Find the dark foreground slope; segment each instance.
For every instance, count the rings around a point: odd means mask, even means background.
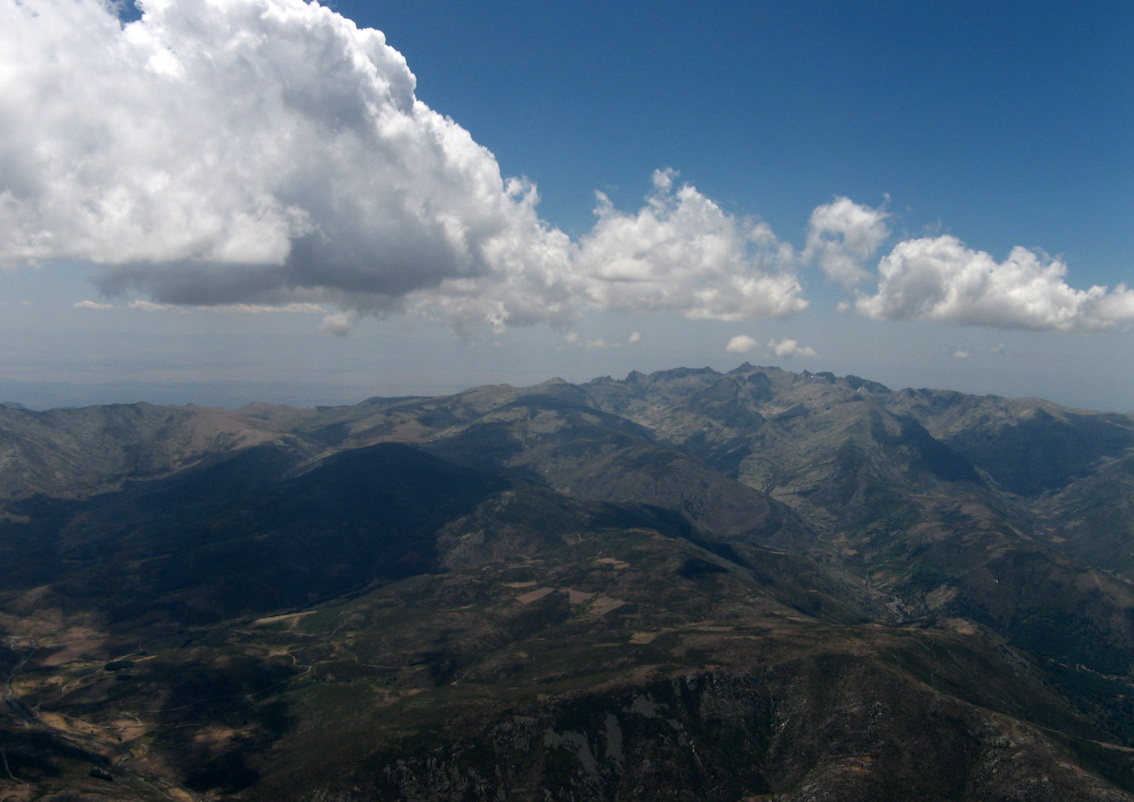
[[[7,702],[0,720],[0,799],[489,800],[1134,799],[1134,598],[1128,577],[1132,523],[1127,481],[1134,421],[1029,402],[888,389],[865,380],[743,366],[730,374],[684,370],[576,385],[482,388],[442,399],[375,400],[350,408],[214,410],[139,406],[35,413],[5,409],[0,440],[0,558],[0,670]]]

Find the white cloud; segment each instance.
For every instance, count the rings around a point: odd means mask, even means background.
[[[537,188],[527,180],[503,178],[495,157],[457,124],[415,98],[416,77],[380,31],[362,29],[327,8],[294,0],[148,0],[141,20],[122,25],[107,0],[6,0],[0,4],[0,265],[90,260],[103,266],[98,287],[107,294],[138,293],[154,304],[275,306],[327,303],[348,311],[379,314],[406,309],[436,316],[462,331],[538,322],[571,323],[587,309],[679,312],[693,318],[736,319],[790,314],[805,307],[790,245],[778,242],[766,225],[731,217],[691,186],[674,187],[672,172],[659,172],[645,207],[635,214],[620,213],[601,197],[595,229],[578,243],[537,217]],[[328,330],[348,330],[337,317]]]
[[[251,314],[255,315],[284,313],[285,314],[327,314],[326,308],[318,304],[310,303],[294,303],[282,305],[266,305],[242,304],[229,304],[214,306],[203,306],[197,308],[222,313]]]
[[[953,355],[956,359],[966,359],[970,357],[969,353],[963,350],[956,350]]]
[[[254,315],[280,313],[299,314],[326,314],[326,309],[318,304],[306,303],[292,303],[294,304],[278,305],[229,304],[210,306],[197,306],[199,310],[221,313],[250,314]],[[171,304],[161,304],[145,300],[134,300],[128,304],[128,308],[146,311],[159,311],[178,310],[183,311],[187,308]],[[99,310],[107,310],[115,308],[112,304],[96,302],[91,300],[83,300],[72,305],[76,308]]]
[[[178,308],[175,304],[168,304],[158,303],[146,300],[135,300],[128,303],[128,308],[149,312],[170,310]]]
[[[1105,295],[1098,303],[1097,315],[1105,321],[1113,323],[1129,323],[1134,322],[1134,290],[1128,289],[1125,284],[1119,284],[1110,292]]]
[[[759,346],[758,341],[747,335],[737,335],[730,339],[725,350],[731,353],[744,354]]]
[[[734,218],[687,183],[675,189],[673,171],[656,171],[646,205],[633,215],[615,210],[607,197],[598,192],[597,223],[593,231],[581,239],[576,264],[583,292],[592,306],[601,310],[642,311],[678,311],[693,319],[737,320],[758,317],[783,317],[807,307],[794,267],[794,253],[790,244],[780,242],[766,224]]]
[[[347,336],[352,332],[357,320],[357,316],[354,312],[348,311],[325,315],[320,325],[320,331],[326,332],[338,336]]]
[[[572,331],[567,334],[563,339],[566,344],[587,350],[597,350],[609,348],[617,348],[621,347],[621,343],[615,342],[608,342],[602,338],[597,338],[589,339],[581,337],[578,332]]]
[[[632,344],[637,343],[641,340],[642,336],[640,332],[635,331],[630,334],[628,338],[628,342]]]
[[[768,342],[766,347],[768,352],[777,357],[784,358],[807,357],[817,357],[817,353],[811,346],[801,346],[798,341],[792,339],[774,340]],[[755,349],[762,347],[761,343],[748,335],[739,335],[732,338],[726,346],[726,350],[731,353],[745,354]]]
[[[878,320],[932,320],[962,325],[988,326],[997,328],[1066,331],[1096,331],[1112,327],[1116,323],[1134,321],[1134,292],[1121,285],[1112,291],[1098,285],[1084,291],[1071,288],[1065,282],[1066,264],[1020,247],[1013,249],[1006,261],[998,263],[987,253],[969,249],[953,236],[902,241],[879,264],[879,289],[875,296],[859,296],[855,308],[862,314]]]
[[[592,339],[584,340],[578,343],[579,346],[589,350],[596,350],[609,348],[616,348],[620,347],[620,343],[608,343],[602,338],[596,338]]]
[[[845,197],[838,197],[831,203],[817,207],[810,217],[807,241],[802,257],[805,262],[817,264],[827,277],[849,289],[868,278],[869,274],[861,265],[873,256],[891,233],[885,221],[889,215],[885,211],[857,204]]]
[[[158,301],[183,304],[333,302],[360,309],[390,309],[407,293],[451,280],[508,270],[507,260],[538,261],[542,227],[534,213],[532,187],[502,180],[495,158],[460,127],[415,99],[415,76],[379,31],[361,29],[329,9],[297,0],[151,0],[140,21],[122,26],[102,0],[29,0],[1,6],[0,39],[0,245],[3,260],[87,259],[107,265],[101,285],[111,291],[134,287]]]
[[[784,358],[807,357],[813,357],[817,356],[817,352],[810,346],[801,346],[796,340],[790,339],[785,339],[780,341],[772,340],[768,342],[768,348],[775,356]]]

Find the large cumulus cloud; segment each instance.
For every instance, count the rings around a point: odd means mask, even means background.
[[[580,246],[536,215],[536,187],[523,179],[504,179],[494,157],[461,127],[415,98],[415,75],[379,31],[359,28],[332,10],[297,0],[143,0],[141,20],[123,25],[102,0],[0,0],[0,263],[82,259],[104,265],[100,284],[107,293],[131,291],[163,303],[196,304],[327,302],[361,313],[410,307],[439,314],[458,327],[540,321],[570,322],[586,307],[657,308],[710,317],[781,314],[802,306],[794,277],[752,255],[770,236],[730,218],[689,187],[667,197],[664,187],[641,215],[621,217],[604,205],[596,231]],[[617,271],[637,262],[638,299],[627,294],[622,276],[608,276],[608,262]]]
[[[413,74],[379,31],[361,29],[328,9],[294,0],[148,0],[142,20],[122,27],[109,8],[96,0],[8,0],[3,4],[0,85],[3,161],[3,253],[10,259],[87,259],[113,266],[103,280],[108,288],[136,287],[157,299],[185,304],[348,296],[356,305],[382,307],[407,293],[454,276],[477,276],[495,269],[489,254],[499,243],[536,224],[526,185],[502,180],[495,159],[460,127],[415,99]]]

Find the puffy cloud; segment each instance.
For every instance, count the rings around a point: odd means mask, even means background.
[[[953,355],[956,359],[966,359],[970,357],[970,353],[966,351],[962,350],[956,350]]]
[[[798,341],[792,339],[774,340],[768,342],[766,346],[768,353],[780,358],[813,357],[817,356],[817,352],[809,346],[801,346]],[[748,335],[739,335],[732,338],[726,346],[726,350],[731,353],[745,354],[755,349],[763,347],[761,343]]]
[[[352,332],[355,325],[357,316],[354,312],[348,311],[325,315],[320,325],[320,331],[332,334],[336,336],[347,336]]]
[[[73,307],[82,309],[99,310],[108,310],[114,308],[112,304],[101,303],[90,300],[84,300],[73,304]]]
[[[780,242],[766,224],[734,218],[689,184],[675,188],[673,171],[656,171],[646,205],[633,215],[617,211],[604,194],[598,193],[597,225],[580,243],[576,266],[584,295],[593,306],[603,310],[680,312],[691,318],[730,320],[758,317],[784,317],[807,307],[794,267],[794,253],[790,244]]]
[[[510,269],[510,261],[537,263],[544,229],[534,214],[534,187],[502,178],[495,158],[456,124],[415,99],[415,76],[379,31],[361,29],[331,10],[299,0],[148,0],[141,20],[123,26],[101,0],[30,0],[2,3],[0,16],[0,251],[4,260],[87,259],[107,265],[101,287],[110,292],[134,288],[156,300],[181,304],[335,302],[358,309],[388,309],[411,291]]]
[[[416,77],[380,31],[363,29],[327,8],[297,0],[142,0],[142,19],[122,25],[108,0],[3,0],[0,4],[0,265],[82,259],[103,265],[99,286],[105,294],[136,293],[154,304],[255,306],[324,303],[365,314],[408,309],[440,317],[460,330],[538,322],[570,323],[586,310],[677,311],[690,317],[731,319],[789,314],[804,307],[790,246],[779,242],[765,225],[732,217],[690,186],[674,187],[672,173],[660,172],[643,210],[622,214],[601,197],[596,228],[578,243],[537,217],[537,188],[527,180],[503,178],[495,157],[457,124],[415,98]],[[323,328],[340,334],[350,329],[347,316],[325,319]]]
[[[786,339],[779,341],[773,340],[768,343],[768,347],[775,356],[784,358],[805,357],[813,357],[817,356],[817,352],[810,346],[801,346],[796,340],[790,339]]]
[[[635,331],[630,334],[627,341],[631,344],[637,343],[641,340],[642,336],[640,332]]]
[[[891,233],[885,221],[889,215],[885,211],[857,204],[845,197],[839,197],[831,203],[817,207],[810,216],[807,242],[802,256],[805,262],[816,263],[828,278],[850,289],[870,275],[861,265],[873,256]]]
[[[1101,319],[1111,324],[1118,323],[1128,324],[1134,321],[1134,290],[1128,289],[1125,284],[1120,284],[1098,301],[1096,313]]]
[[[737,335],[730,339],[725,350],[731,353],[743,354],[747,353],[760,345],[758,341],[747,335]]]
[[[564,342],[570,345],[588,350],[599,350],[609,348],[617,348],[621,347],[621,343],[615,342],[608,342],[602,338],[595,338],[589,339],[581,337],[578,332],[572,331],[565,336]]]
[[[1117,323],[1134,321],[1134,292],[1121,285],[1112,291],[1096,285],[1088,290],[1076,290],[1065,284],[1066,265],[1059,260],[1040,255],[1021,247],[1014,248],[1006,261],[998,263],[987,253],[966,248],[956,237],[944,236],[901,241],[879,264],[879,285],[877,295],[858,297],[855,308],[864,315],[881,320],[925,319],[964,325],[990,326],[994,328],[1066,331],[1096,331],[1111,327]]]

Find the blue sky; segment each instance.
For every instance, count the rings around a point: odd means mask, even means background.
[[[420,97],[464,126],[496,154],[506,175],[528,175],[539,183],[544,216],[571,231],[589,229],[595,188],[606,191],[626,208],[640,201],[652,170],[668,165],[708,195],[737,213],[759,215],[785,236],[800,237],[813,207],[841,194],[873,207],[889,195],[901,226],[914,232],[936,226],[1001,257],[1018,244],[1068,255],[1086,284],[1127,281],[1134,240],[1134,159],[1130,139],[1134,124],[1134,8],[1126,3],[997,2],[804,2],[610,3],[339,3],[342,13],[385,31],[418,76]]]
[[[304,404],[354,402],[372,395],[433,394],[485,383],[530,384],[558,375],[573,380],[686,365],[729,369],[742,362],[860,375],[890,384],[1045,397],[1069,405],[1134,412],[1132,253],[1134,249],[1134,7],[1127,3],[819,2],[652,4],[500,2],[336,3],[320,13],[294,0],[163,0],[124,28],[95,0],[0,0],[0,133],[0,397],[38,407],[141,400],[233,406],[257,400]]]

